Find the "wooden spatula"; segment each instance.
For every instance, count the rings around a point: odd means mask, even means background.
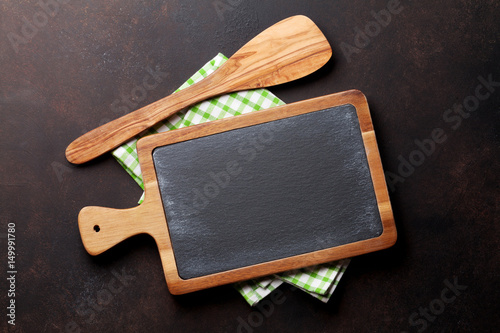
[[[324,65],[330,58],[332,53],[330,45],[318,27],[308,18],[304,16],[293,16],[275,24],[255,37],[240,49],[220,68],[203,80],[189,87],[99,127],[79,137],[66,148],[66,158],[72,163],[81,164],[101,155],[115,148],[151,126],[185,108],[208,98],[230,92],[271,86],[291,81],[305,76],[315,71]]]

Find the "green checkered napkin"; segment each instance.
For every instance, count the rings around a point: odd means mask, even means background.
[[[271,277],[266,277],[261,279],[257,279],[235,284],[235,287],[251,306],[255,305],[283,283],[286,282],[320,300],[325,303],[327,303],[337,286],[351,259],[346,259],[339,261],[297,270],[287,272]]]
[[[251,280],[239,283],[234,284],[234,286],[251,306],[255,305],[283,283],[282,279],[271,277],[265,278],[269,283],[264,288],[259,282],[259,280]]]
[[[136,148],[137,140],[143,136],[180,128],[237,115],[286,104],[266,89],[257,89],[223,95],[200,103],[180,112],[150,129],[114,150],[112,154],[133,179],[144,189],[143,181]],[[344,270],[348,266],[348,261],[339,261],[296,271],[235,284],[235,288],[240,292],[250,305],[254,305],[284,282],[289,283],[307,292],[325,302],[329,299]],[[209,62],[183,84],[177,91],[185,88],[201,80],[219,68],[227,59],[223,54],[219,54]],[[144,194],[138,202],[143,202]]]
[[[307,292],[317,298],[326,303],[329,299],[339,282],[351,259],[346,259],[331,263],[323,264],[287,272],[281,275],[280,279],[295,286],[296,287]]]

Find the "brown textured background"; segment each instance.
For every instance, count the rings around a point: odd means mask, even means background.
[[[326,305],[301,292],[282,286],[285,302],[273,305],[273,311],[253,332],[416,332],[421,326],[409,326],[409,316],[440,296],[445,279],[469,286],[428,325],[425,332],[494,332],[500,323],[498,315],[499,246],[498,239],[500,86],[454,131],[442,118],[445,111],[474,93],[480,75],[500,82],[500,7],[497,0],[471,1],[400,1],[404,9],[348,63],[340,48],[342,42],[353,44],[356,27],[362,28],[373,19],[370,12],[386,8],[387,1],[189,1],[68,1],[16,52],[8,38],[13,33],[22,35],[21,28],[41,9],[36,0],[24,1],[0,1],[0,133],[1,143],[0,252],[3,272],[0,287],[1,309],[7,306],[6,261],[6,225],[13,221],[17,227],[17,321],[11,332],[231,332],[254,311],[230,285],[182,296],[170,296],[163,275],[160,261],[154,241],[146,236],[134,237],[99,257],[91,257],[83,249],[77,227],[77,213],[86,204],[123,208],[135,205],[142,191],[110,155],[79,167],[68,164],[63,154],[67,145],[83,132],[117,116],[110,104],[142,83],[148,65],[169,74],[138,106],[146,105],[172,92],[189,76],[219,52],[229,56],[253,36],[279,20],[295,14],[306,14],[321,28],[333,47],[334,59],[313,76],[270,89],[287,103],[355,88],[364,92],[368,98],[385,170],[397,173],[400,155],[406,158],[417,148],[413,140],[427,139],[434,128],[442,128],[448,137],[391,195],[399,236],[394,248],[354,259],[330,302]],[[96,300],[110,294],[108,284],[122,270],[135,277],[102,305]],[[222,2],[232,8],[219,17],[214,6]],[[6,313],[2,313],[0,331],[7,331]]]

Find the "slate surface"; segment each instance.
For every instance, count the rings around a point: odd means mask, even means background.
[[[178,271],[182,278],[188,279],[342,245],[379,236],[383,231],[355,107],[350,104],[336,107],[156,148],[152,154]]]

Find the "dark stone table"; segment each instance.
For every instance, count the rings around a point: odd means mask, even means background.
[[[270,332],[492,332],[498,330],[499,232],[500,94],[500,6],[497,0],[473,1],[252,1],[232,0],[210,1],[105,1],[0,1],[0,121],[1,155],[0,239],[3,271],[0,287],[2,313],[1,332]],[[332,45],[334,57],[324,68],[306,78],[270,89],[287,103],[355,88],[367,94],[389,187],[399,236],[396,246],[387,250],[354,258],[328,305],[287,286],[280,287],[266,307],[253,310],[230,285],[175,297],[168,293],[155,243],[149,236],[137,236],[97,257],[90,257],[83,248],[77,226],[77,215],[82,206],[95,205],[122,208],[134,206],[143,192],[109,154],[83,166],[74,166],[65,161],[64,150],[74,138],[106,121],[168,95],[219,51],[229,56],[253,36],[279,20],[295,14],[306,14],[320,27]],[[15,297],[9,297],[8,226],[15,226]],[[145,96],[129,97],[152,71],[157,71],[157,83]],[[15,327],[8,324],[9,303],[15,298]]]

